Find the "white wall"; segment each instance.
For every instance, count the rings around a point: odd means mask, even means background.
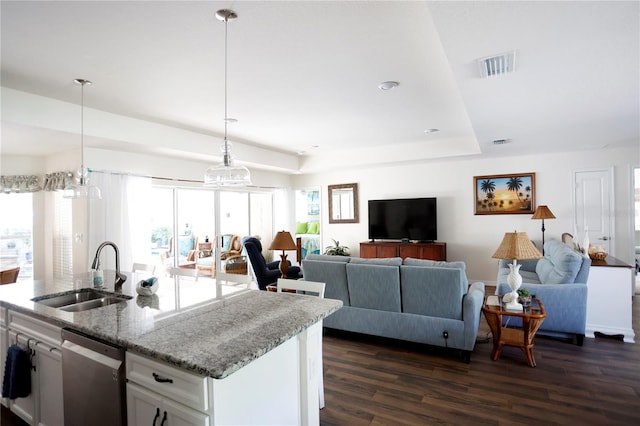
[[[573,232],[573,221],[571,180],[573,171],[613,167],[615,195],[615,231],[612,254],[625,262],[633,264],[633,230],[632,167],[640,164],[640,149],[628,148],[516,157],[455,159],[367,169],[359,169],[311,175],[290,175],[252,169],[253,184],[260,187],[301,188],[315,186],[322,188],[322,247],[330,244],[332,238],[350,247],[353,255],[359,255],[359,243],[368,239],[367,200],[371,199],[431,196],[438,197],[438,240],[447,243],[448,260],[464,260],[467,264],[469,279],[495,282],[497,260],[490,258],[505,233],[514,230],[527,232],[531,238],[539,242],[541,238],[540,221],[531,220],[529,215],[474,216],[473,176],[510,173],[536,172],[536,205],[547,204],[558,219],[545,221],[546,239],[559,237],[564,232]],[[208,163],[203,162],[88,148],[85,152],[85,164],[90,168],[154,176],[201,180]],[[328,224],[327,185],[356,182],[359,186],[360,224]],[[80,156],[67,154],[44,160],[40,158],[30,159],[2,156],[3,174],[47,172],[78,167],[69,159]],[[279,227],[293,227],[293,215],[281,213],[284,217],[276,218]],[[37,225],[37,229],[51,229],[44,214],[44,222]],[[39,200],[36,207],[36,213],[48,205]]]
[[[482,175],[535,172],[536,176],[535,205],[547,204],[557,218],[545,221],[545,240],[553,238],[559,239],[563,232],[573,232],[572,175],[575,170],[613,167],[615,196],[615,233],[612,254],[629,264],[633,262],[632,220],[633,212],[631,179],[632,167],[640,163],[640,148],[630,149],[609,149],[558,154],[543,154],[532,156],[493,158],[466,158],[370,169],[347,170],[322,174],[294,176],[294,185],[298,188],[316,185],[322,187],[323,200],[326,200],[327,185],[357,182],[359,187],[360,222],[356,224],[328,224],[328,203],[322,205],[322,228],[323,247],[331,242],[332,238],[351,248],[352,255],[359,255],[359,243],[368,239],[367,200],[374,199],[434,196],[438,198],[438,240],[447,243],[447,260],[462,260],[466,262],[469,279],[491,283],[495,282],[498,260],[490,258],[500,243],[505,232],[524,231],[537,243],[541,243],[541,220],[531,220],[531,215],[474,215],[473,177]]]

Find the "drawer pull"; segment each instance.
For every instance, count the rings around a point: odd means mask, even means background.
[[[156,382],[163,383],[173,383],[173,380],[169,378],[166,378],[162,377],[156,373],[154,373],[156,372],[152,373],[154,378]]]

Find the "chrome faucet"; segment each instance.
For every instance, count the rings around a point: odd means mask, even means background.
[[[95,270],[99,269],[100,262],[99,257],[101,252],[104,247],[108,245],[114,248],[115,254],[115,266],[116,268],[115,289],[121,289],[123,284],[126,280],[126,275],[120,272],[120,267],[119,250],[116,244],[110,241],[105,241],[99,245],[91,267],[94,271]]]

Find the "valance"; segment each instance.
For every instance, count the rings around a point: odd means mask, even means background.
[[[45,175],[42,186],[40,184],[40,177],[36,175],[26,175],[0,176],[0,193],[25,193],[43,191],[52,191],[63,190],[72,182],[73,174],[69,171],[63,171],[50,173]]]
[[[42,190],[42,189],[39,183],[39,177],[35,175],[18,175],[14,176],[0,176],[0,192],[5,194],[12,193],[21,193],[36,192]]]
[[[43,190],[46,191],[52,191],[63,190],[71,184],[73,175],[70,171],[63,171],[61,172],[57,172],[46,174],[44,179]]]

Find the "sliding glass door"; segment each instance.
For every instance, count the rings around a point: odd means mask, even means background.
[[[249,271],[248,261],[242,253],[242,238],[251,235],[258,235],[262,239],[264,256],[271,260],[272,254],[268,249],[274,234],[273,221],[273,192],[230,191],[157,186],[152,189],[154,207],[151,212],[150,256],[158,271],[167,275],[172,268],[198,269],[198,276],[217,276],[216,272],[247,275]]]

